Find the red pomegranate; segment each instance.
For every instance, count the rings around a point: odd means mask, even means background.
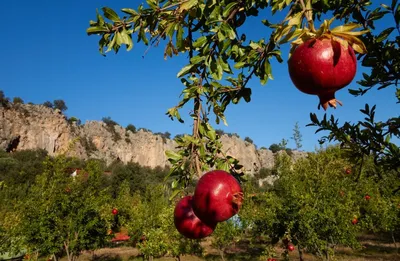
[[[114,208],[112,210],[112,214],[115,215],[119,214],[118,213],[118,209]]]
[[[287,246],[287,249],[290,251],[294,251],[295,249],[294,245],[290,244]]]
[[[192,203],[193,201],[192,196],[186,196],[179,201],[176,206],[174,212],[174,222],[175,226],[179,232],[183,235],[188,238],[194,239],[198,239],[206,237],[213,233],[216,226],[216,222],[210,225],[203,222],[194,214],[192,207]]]
[[[328,106],[336,107],[336,103],[343,104],[335,99],[335,92],[351,83],[356,73],[357,63],[354,51],[350,45],[346,47],[337,41],[326,38],[316,38],[308,40],[296,48],[292,54],[288,64],[290,77],[295,86],[301,91],[305,93],[318,96],[320,100],[318,108],[321,106],[326,110]]]
[[[218,170],[214,170],[203,175],[199,180],[196,186],[193,198],[193,212],[203,221],[209,223],[223,222],[238,213],[243,200],[243,193],[239,183],[234,176],[224,171]]]

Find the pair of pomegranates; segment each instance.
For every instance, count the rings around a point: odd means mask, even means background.
[[[225,221],[237,214],[241,206],[243,199],[243,193],[239,183],[232,175],[224,171],[218,170],[214,170],[203,175],[199,180],[196,186],[195,191],[193,196],[184,196],[177,204],[174,211],[174,224],[178,231],[187,238],[198,239],[206,237],[213,233],[218,223]]]

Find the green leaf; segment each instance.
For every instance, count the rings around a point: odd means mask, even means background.
[[[188,64],[190,65],[187,65],[180,70],[177,75],[178,78],[183,76],[190,72],[190,71],[194,65],[192,64]]]
[[[175,191],[174,189],[170,197],[169,196],[169,200],[173,200],[178,194],[182,192],[182,190],[180,189],[176,189]]]
[[[97,34],[99,34],[103,32],[109,32],[108,28],[104,26],[91,26],[93,27],[89,27],[86,31],[88,35]]]
[[[115,33],[111,41],[108,45],[108,47],[106,51],[107,52],[111,51],[114,47],[116,43],[116,36]]]
[[[167,150],[166,152],[165,150],[165,155],[166,155],[168,159],[173,159],[171,160],[177,161],[182,159],[182,156],[179,154],[173,151],[169,150]]]
[[[120,19],[116,12],[110,8],[107,7],[103,7],[102,9],[104,13],[104,16],[110,20],[114,22],[116,22],[120,21]]]
[[[213,141],[216,140],[216,134],[215,130],[211,129],[213,130],[210,130],[207,132],[208,136],[210,139],[211,140]]]
[[[245,66],[246,62],[239,62],[235,64],[234,67],[234,68],[239,69]]]
[[[234,8],[238,3],[238,1],[234,1],[230,3],[225,7],[225,8],[223,12],[223,17],[225,18],[229,17],[229,16]]]
[[[236,34],[232,27],[227,23],[222,23],[221,26],[221,30],[225,33],[223,34],[229,38],[229,39],[234,40],[236,38]]]
[[[98,22],[98,25],[102,26],[106,23],[105,22],[102,16],[99,14],[98,9],[96,9],[96,14]]]
[[[189,10],[190,9],[198,4],[198,0],[189,0],[184,2],[180,5],[179,10],[181,12],[185,10]]]
[[[205,57],[203,56],[195,56],[190,59],[191,64],[197,64],[205,60]]]
[[[400,21],[400,4],[399,4],[396,9],[394,16],[396,24],[399,25]]]
[[[158,8],[158,4],[157,0],[146,0],[147,4],[149,5],[151,9],[156,10]]]
[[[384,30],[377,36],[376,41],[377,43],[378,41],[378,43],[383,41],[387,39],[387,38],[390,34],[395,28],[393,27],[389,27],[391,28],[388,28]]]
[[[125,44],[127,47],[127,51],[130,51],[133,47],[133,43],[132,39],[125,29],[124,28],[121,32],[120,36],[121,38],[121,43]]]
[[[178,29],[176,35],[176,45],[179,50],[182,50],[184,48],[184,44],[183,37],[184,31],[183,26],[179,25],[178,24]]]
[[[303,16],[303,12],[299,12],[297,13],[289,19],[288,24],[290,26],[294,26],[299,27],[297,26],[301,25],[302,18]]]
[[[272,71],[272,69],[269,61],[266,58],[264,65],[264,70],[269,79],[273,80]]]
[[[120,10],[123,12],[129,14],[133,16],[139,15],[138,14],[134,9],[128,8],[124,8]]]
[[[193,47],[196,48],[200,48],[204,46],[207,42],[207,38],[206,36],[202,36],[200,37],[194,42],[193,43]]]
[[[311,121],[315,124],[319,124],[319,121],[316,114],[314,113],[310,113],[310,117]]]

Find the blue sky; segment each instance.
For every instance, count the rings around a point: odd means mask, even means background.
[[[104,0],[67,1],[42,0],[38,1],[14,0],[12,1],[0,1],[0,13],[3,21],[2,32],[0,68],[0,89],[4,91],[7,97],[21,97],[25,102],[42,103],[48,100],[63,99],[68,106],[67,115],[80,118],[83,123],[88,120],[99,120],[108,116],[123,126],[133,124],[138,128],[143,127],[156,132],[169,132],[173,135],[191,132],[191,122],[188,114],[191,108],[186,107],[181,113],[186,122],[182,124],[170,120],[165,114],[167,109],[177,104],[183,86],[175,75],[187,62],[185,54],[167,60],[163,60],[163,47],[153,48],[142,58],[147,47],[137,43],[129,53],[122,48],[117,55],[110,53],[105,58],[98,53],[98,36],[87,36],[86,31],[91,19],[95,20],[96,8],[108,6],[117,10],[124,7],[136,8],[143,1],[127,0],[116,1]],[[226,114],[229,126],[219,125],[213,127],[222,129],[226,132],[238,133],[242,138],[248,136],[259,146],[269,147],[273,143],[292,137],[294,124],[298,121],[303,137],[303,150],[312,151],[318,146],[317,140],[323,134],[314,134],[315,128],[304,126],[310,122],[309,117],[310,112],[315,112],[319,117],[324,114],[323,110],[317,110],[318,97],[301,93],[292,85],[287,69],[287,59],[288,45],[282,47],[284,63],[273,63],[274,80],[261,87],[258,78],[249,82],[253,93],[252,102],[229,106]],[[356,78],[348,87],[336,93],[336,97],[345,104],[336,110],[328,109],[328,115],[333,114],[342,121],[347,120],[355,122],[363,117],[359,111],[366,103],[377,104],[376,118],[384,120],[392,116],[398,116],[398,107],[395,103],[394,88],[381,91],[372,91],[361,97],[356,98],[348,93],[347,88],[358,88],[356,83],[365,69],[359,66]],[[269,38],[269,30],[254,18],[243,27],[250,39]],[[294,142],[290,140],[289,147],[295,147]],[[390,0],[378,2],[390,4]],[[382,20],[387,23],[392,20]]]

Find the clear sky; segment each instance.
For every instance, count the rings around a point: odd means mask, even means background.
[[[86,31],[91,19],[95,20],[96,8],[108,6],[117,10],[124,7],[136,8],[143,1],[129,0],[114,1],[108,0],[57,0],[14,0],[10,1],[2,0],[0,4],[0,14],[3,19],[0,46],[0,87],[8,98],[21,97],[25,102],[42,103],[48,100],[63,99],[68,107],[66,114],[80,118],[83,123],[88,120],[99,120],[108,116],[123,126],[133,124],[138,128],[143,127],[156,132],[169,132],[173,135],[191,132],[191,122],[188,114],[191,108],[187,107],[181,113],[185,121],[184,125],[170,120],[165,114],[168,108],[173,107],[178,101],[182,86],[176,74],[187,62],[185,53],[168,60],[163,60],[163,47],[153,48],[142,58],[147,47],[137,43],[129,53],[123,47],[117,55],[110,53],[105,58],[98,53],[98,36],[87,36]],[[282,47],[284,63],[273,63],[273,81],[269,81],[266,86],[261,86],[258,79],[250,81],[253,93],[252,102],[229,106],[226,114],[229,126],[219,125],[213,127],[222,129],[226,132],[237,133],[243,138],[250,137],[258,147],[270,145],[292,137],[294,124],[298,121],[303,137],[303,150],[313,151],[318,144],[317,140],[322,134],[314,134],[316,128],[304,126],[310,122],[309,117],[310,112],[315,112],[319,117],[324,114],[323,110],[317,110],[318,97],[301,93],[292,85],[287,69],[288,45]],[[395,103],[394,88],[381,91],[374,90],[363,96],[356,98],[349,94],[346,88],[336,93],[336,97],[343,102],[344,106],[337,109],[328,109],[328,116],[332,113],[342,121],[347,120],[354,122],[363,118],[359,111],[366,103],[377,104],[377,119],[384,120],[391,116],[398,116],[399,112]],[[268,38],[270,31],[257,20],[253,19],[248,21],[243,30],[248,34],[248,39]],[[356,80],[360,79],[361,75],[365,68],[359,67],[356,78],[348,87],[357,89]],[[294,142],[290,139],[288,147],[295,147]],[[392,23],[392,20],[386,19],[383,23]],[[390,0],[378,2],[390,4]]]

